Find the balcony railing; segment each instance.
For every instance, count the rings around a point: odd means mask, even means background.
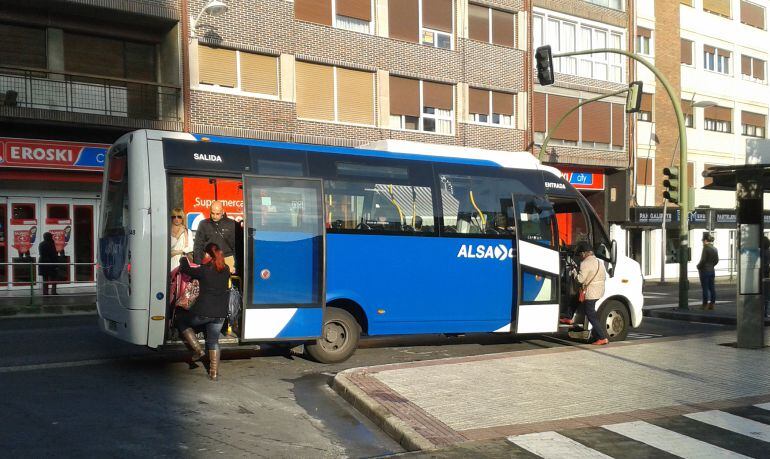
[[[180,121],[179,102],[182,93],[179,87],[135,80],[109,78],[85,74],[52,72],[44,70],[0,66],[0,106],[10,106],[61,111],[76,113],[104,115],[146,120],[173,121]]]

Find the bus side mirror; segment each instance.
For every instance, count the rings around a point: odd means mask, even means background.
[[[613,267],[616,265],[617,259],[617,244],[616,240],[613,239],[611,243],[610,254],[610,262]]]

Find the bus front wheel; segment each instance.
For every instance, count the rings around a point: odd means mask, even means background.
[[[355,352],[360,337],[361,327],[352,315],[343,309],[330,307],[326,309],[321,337],[314,342],[305,346],[305,350],[311,358],[321,363],[338,363],[346,360]]]
[[[615,300],[609,300],[600,309],[599,318],[599,322],[605,325],[607,334],[609,341],[622,341],[626,339],[630,325],[630,320],[628,312],[624,304]]]

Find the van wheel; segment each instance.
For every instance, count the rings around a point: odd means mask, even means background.
[[[338,308],[328,307],[325,313],[321,337],[313,343],[305,346],[306,353],[313,359],[321,363],[338,363],[347,360],[356,350],[361,331],[361,327],[352,315],[346,311]]]
[[[628,312],[625,306],[620,302],[615,300],[611,300],[604,303],[600,309],[599,318],[599,322],[606,325],[606,333],[610,341],[622,341],[626,339],[630,325],[630,320]]]

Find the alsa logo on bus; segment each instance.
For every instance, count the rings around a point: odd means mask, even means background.
[[[462,244],[456,257],[459,258],[486,259],[496,259],[500,261],[504,261],[509,258],[513,259],[513,248],[508,248],[503,243],[496,246],[479,244],[480,245],[468,244]]]
[[[222,163],[223,161],[221,157],[221,156],[213,154],[206,154],[194,153],[193,157],[196,161],[200,161],[217,162]]]

